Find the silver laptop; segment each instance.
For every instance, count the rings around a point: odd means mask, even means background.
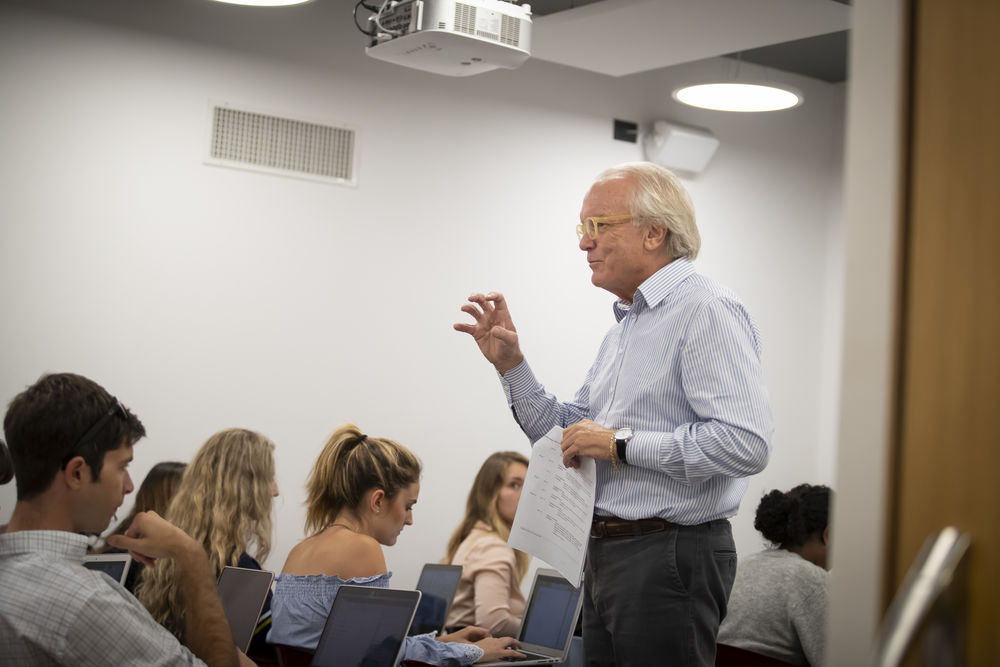
[[[462,574],[462,566],[454,565],[427,563],[422,570],[416,588],[422,595],[409,631],[410,636],[435,631],[442,632]]]
[[[229,624],[234,644],[245,653],[251,642],[264,604],[271,589],[274,575],[271,571],[225,566],[220,574],[217,584],[217,591]]]
[[[126,580],[132,564],[132,559],[130,555],[126,553],[107,553],[105,554],[94,554],[85,556],[83,563],[87,568],[104,572],[121,585],[125,586]]]
[[[575,588],[555,570],[539,569],[536,574],[518,636],[521,646],[519,651],[527,657],[522,659],[515,658],[483,663],[477,663],[477,667],[496,667],[514,664],[519,665],[542,665],[560,663],[566,661],[582,605],[583,597],[580,588]]]
[[[403,644],[421,596],[419,591],[414,591],[343,585],[338,590],[311,663],[311,667],[393,667],[402,653]]]

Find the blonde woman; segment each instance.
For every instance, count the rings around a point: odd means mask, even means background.
[[[412,509],[420,492],[421,463],[408,449],[389,439],[368,437],[356,425],[344,424],[333,433],[320,454],[307,480],[306,538],[292,549],[276,582],[268,642],[314,652],[338,589],[345,584],[389,588],[390,575],[385,562],[382,547],[394,545],[403,527],[413,524]],[[486,632],[476,627],[466,632],[435,639],[431,633],[405,639],[403,658],[438,665],[468,665],[477,661],[522,656],[514,648],[518,643],[512,639],[486,637]]]
[[[196,454],[184,473],[179,487],[166,512],[166,518],[204,546],[210,564],[218,575],[225,565],[260,569],[259,561],[265,560],[270,550],[272,529],[271,511],[273,498],[278,495],[275,473],[273,442],[259,433],[242,429],[227,429],[212,435]],[[183,641],[185,610],[174,561],[166,560],[144,570],[135,594],[154,618]],[[262,649],[269,652],[264,641],[270,618],[269,599],[262,613],[248,656]]]
[[[448,542],[446,561],[463,567],[461,579],[446,624],[450,629],[472,625],[484,627],[496,636],[517,636],[526,601],[521,591],[521,584],[529,566],[530,556],[508,546],[507,541],[527,472],[528,459],[520,453],[507,451],[492,454],[481,466],[468,496],[465,517]]]

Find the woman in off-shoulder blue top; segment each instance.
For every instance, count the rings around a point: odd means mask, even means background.
[[[404,527],[413,523],[412,510],[419,493],[420,463],[413,453],[392,440],[367,437],[356,425],[342,425],[331,435],[312,468],[307,484],[306,538],[292,549],[276,582],[272,603],[272,627],[267,641],[315,652],[338,590],[345,584],[388,588],[390,578],[382,548],[394,545]],[[449,667],[524,655],[517,651],[518,642],[512,638],[490,638],[485,630],[474,627],[437,639],[433,633],[405,638],[402,658]]]
[[[268,636],[268,643],[282,644],[311,651],[316,649],[337,592],[343,584],[381,588],[388,588],[391,574],[387,573],[370,577],[355,578],[344,580],[337,576],[319,575],[299,575],[280,574],[276,579],[271,609],[272,617],[272,627]],[[482,657],[483,651],[475,645],[457,642],[440,642],[435,640],[433,633],[406,638],[403,649],[403,660],[415,660],[447,667],[472,664]]]

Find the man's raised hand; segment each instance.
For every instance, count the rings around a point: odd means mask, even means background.
[[[453,325],[455,330],[472,335],[485,358],[492,363],[499,373],[503,374],[520,364],[524,358],[519,346],[517,333],[503,296],[500,292],[490,292],[485,294],[475,293],[468,298],[469,303],[462,306],[461,310],[475,318],[475,324],[457,323]]]

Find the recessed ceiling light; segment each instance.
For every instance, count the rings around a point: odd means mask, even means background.
[[[803,100],[801,93],[789,87],[779,87],[767,84],[725,83],[711,83],[684,87],[674,91],[672,97],[678,101],[691,106],[714,110],[738,112],[758,112],[782,110],[800,105]]]
[[[302,4],[312,1],[310,0],[214,0],[217,2],[240,5],[251,6],[286,6]]]

